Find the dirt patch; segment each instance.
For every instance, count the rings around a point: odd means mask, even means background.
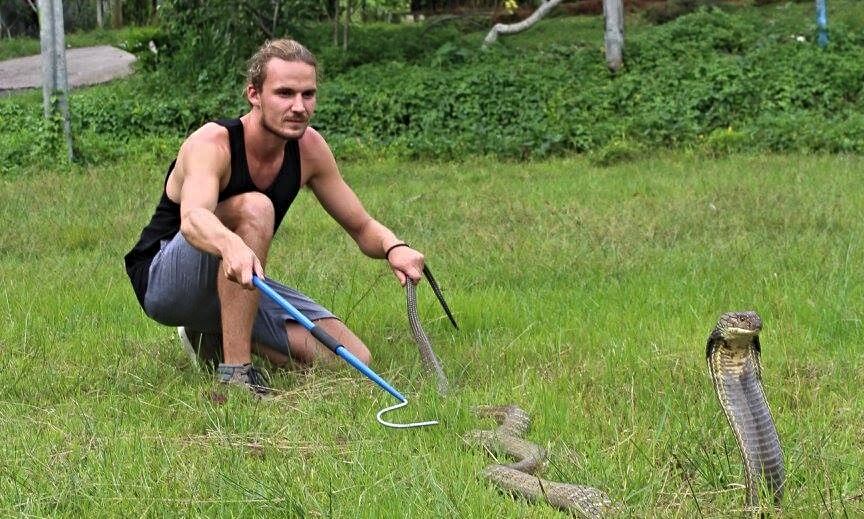
[[[134,55],[116,48],[107,45],[103,46],[67,49],[66,55],[68,79],[70,88],[78,87],[106,82],[113,79],[130,75],[133,71],[132,65],[136,59]],[[42,64],[41,55],[35,55],[0,62],[0,92],[20,90],[30,88],[41,88],[42,82]]]

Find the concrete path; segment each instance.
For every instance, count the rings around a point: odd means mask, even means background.
[[[126,76],[132,73],[132,64],[136,59],[134,55],[113,47],[105,45],[101,46],[70,49],[66,51],[67,70],[70,88],[95,84],[104,82],[120,77]],[[30,88],[42,88],[42,68],[41,55],[34,55],[0,62],[0,92]]]

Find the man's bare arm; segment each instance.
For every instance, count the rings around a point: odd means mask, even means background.
[[[240,284],[249,289],[254,289],[250,279],[253,273],[263,277],[263,269],[258,258],[239,236],[226,227],[215,214],[221,183],[224,176],[230,174],[230,152],[227,147],[227,137],[221,142],[218,130],[210,130],[206,127],[194,134],[181,146],[175,170],[181,183],[180,194],[181,234],[194,247],[222,258],[223,270],[227,278]]]
[[[397,238],[393,232],[369,215],[356,195],[343,179],[328,145],[314,129],[309,128],[300,142],[302,168],[309,173],[308,184],[323,207],[346,231],[358,245],[362,252],[371,258],[385,258],[385,254],[392,246],[403,242]],[[393,248],[388,258],[391,268],[402,285],[407,277],[415,281],[421,280],[423,264],[423,255],[410,247]]]

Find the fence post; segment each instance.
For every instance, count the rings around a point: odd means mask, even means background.
[[[623,0],[603,0],[603,8],[605,23],[605,29],[604,38],[606,59],[608,68],[613,72],[619,71],[623,63],[622,53],[624,44],[624,19]]]
[[[816,0],[816,18],[818,30],[818,35],[817,40],[820,47],[824,48],[828,44],[827,23],[827,8],[826,4],[827,0]]]
[[[38,0],[39,10],[40,34],[43,76],[43,111],[46,118],[52,117],[56,109],[52,100],[56,95],[57,101],[56,111],[58,109],[63,121],[63,128],[69,162],[73,159],[73,152],[68,97],[68,80],[66,64],[65,42],[62,0]]]

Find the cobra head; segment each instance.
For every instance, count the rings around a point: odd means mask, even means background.
[[[762,320],[755,311],[743,311],[741,312],[728,312],[721,315],[715,327],[709,336],[706,348],[706,356],[710,356],[716,346],[736,344],[741,347],[750,344],[755,347],[757,351],[760,349],[758,335],[762,328]]]
[[[742,312],[729,312],[725,313],[720,317],[712,335],[716,335],[720,338],[727,340],[731,340],[749,337],[757,336],[762,328],[762,321],[759,315],[754,311],[744,311]]]

